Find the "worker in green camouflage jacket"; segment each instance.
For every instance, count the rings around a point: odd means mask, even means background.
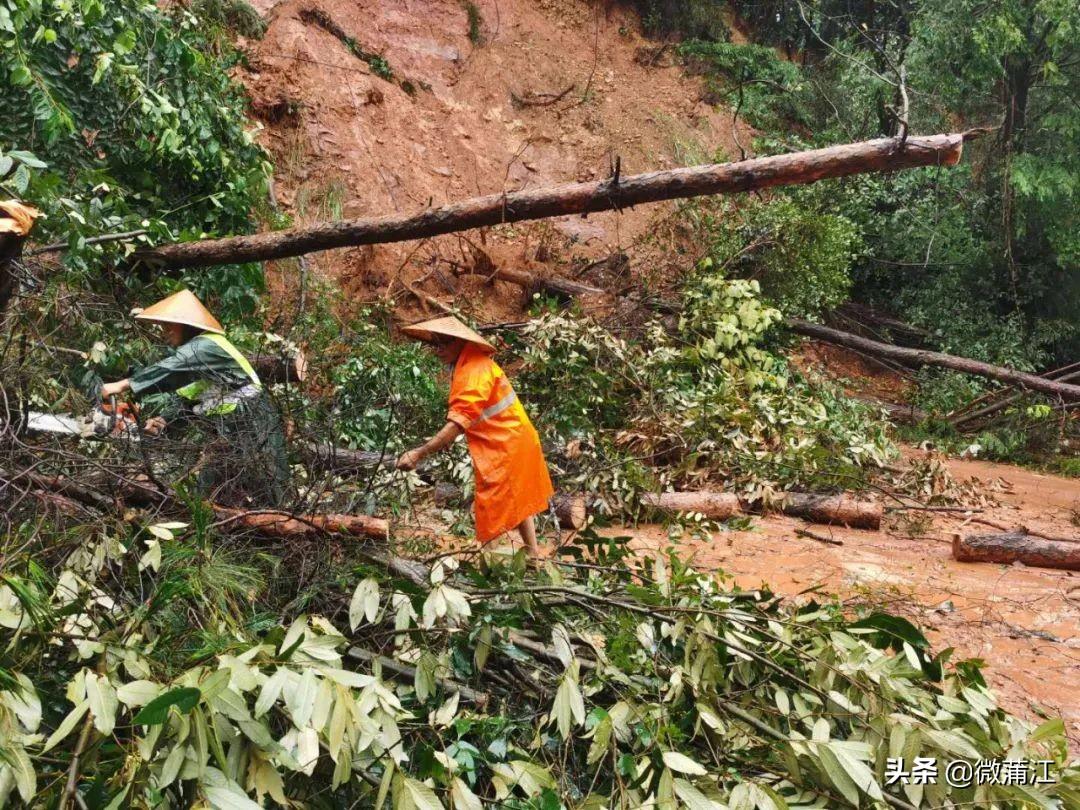
[[[135,317],[160,324],[175,352],[161,361],[137,370],[131,377],[101,386],[103,400],[129,390],[138,400],[168,393],[163,409],[144,424],[144,431],[155,436],[169,424],[184,423],[190,427],[203,448],[196,466],[200,493],[217,503],[233,506],[280,506],[288,489],[288,468],[281,420],[250,363],[225,336],[221,325],[190,291],[183,290],[142,311]]]

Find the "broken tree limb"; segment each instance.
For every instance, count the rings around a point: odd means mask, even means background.
[[[1026,565],[1071,570],[1080,570],[1080,544],[1039,538],[1024,533],[1007,533],[1005,534],[975,535],[964,538],[957,536],[953,538],[953,555],[956,560],[966,562],[984,562],[1006,564],[1020,562]]]
[[[526,291],[541,290],[562,299],[569,299],[585,295],[599,295],[605,293],[602,289],[579,282],[556,276],[547,277],[537,276],[525,271],[502,268],[494,270],[495,278],[513,283],[523,287]]]
[[[1033,390],[1069,401],[1080,400],[1080,387],[1012,369],[940,352],[900,347],[872,340],[797,318],[789,318],[785,322],[790,329],[798,334],[851,349],[916,365],[930,365],[994,379],[1022,388]]]
[[[1015,393],[999,401],[967,414],[962,415],[951,420],[954,427],[959,428],[964,425],[986,418],[1006,409],[1022,398],[1023,393]],[[1080,378],[1080,371],[1074,372],[1051,378],[1055,383],[1068,383]]]
[[[415,668],[392,659],[358,647],[352,647],[347,652],[349,657],[371,664],[378,663],[387,671],[408,683],[413,683],[417,672]],[[458,693],[463,700],[483,708],[487,706],[489,699],[488,693],[479,692],[456,681],[436,675],[434,680],[446,694]]]
[[[868,172],[887,172],[926,166],[955,165],[961,157],[963,133],[908,138],[903,146],[894,137],[723,164],[702,165],[604,180],[474,198],[409,215],[396,215],[326,223],[265,233],[169,244],[137,251],[132,259],[162,270],[281,259],[329,249],[412,240],[506,223],[625,208],[639,204],[706,195],[754,191],[777,186],[802,184]]]
[[[876,502],[861,500],[845,494],[833,495],[788,492],[780,502],[769,507],[774,510],[815,523],[838,525],[875,530],[879,529],[883,513],[883,506]],[[751,503],[741,499],[733,493],[700,491],[696,492],[668,492],[643,494],[642,504],[666,511],[696,512],[712,519],[726,519],[743,512],[762,512],[762,506],[759,501]]]
[[[796,529],[795,534],[800,537],[811,539],[824,544],[842,546],[844,541],[838,539],[818,534],[806,529]]]

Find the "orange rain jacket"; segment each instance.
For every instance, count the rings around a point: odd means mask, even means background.
[[[452,377],[448,418],[464,430],[475,473],[474,510],[477,540],[486,543],[517,526],[527,517],[546,510],[553,489],[537,433],[503,371],[483,349],[470,343],[460,352]]]

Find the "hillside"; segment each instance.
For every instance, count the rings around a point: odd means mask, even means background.
[[[700,80],[687,76],[641,34],[636,16],[620,7],[564,2],[479,2],[478,44],[471,41],[467,5],[459,2],[351,2],[286,0],[263,10],[270,25],[263,40],[248,43],[248,70],[238,73],[253,96],[252,109],[266,127],[260,138],[275,158],[277,200],[300,221],[412,211],[470,196],[606,177],[616,154],[626,174],[737,154],[729,115],[700,101]],[[321,275],[337,282],[353,301],[377,299],[391,284],[425,278],[419,289],[447,300],[454,294],[480,322],[509,319],[520,313],[521,288],[499,282],[492,286],[475,277],[454,281],[452,270],[475,261],[462,242],[483,236],[442,237],[423,244],[388,245],[312,257]],[[579,259],[596,260],[646,236],[671,207],[662,205],[624,212],[565,218],[487,234],[484,250],[497,264],[544,273]],[[321,11],[365,51],[380,54],[394,73],[387,81],[309,15],[312,8]]]
[[[1080,6],[1011,0],[975,16],[968,1],[714,0],[114,0],[0,6],[0,397],[0,808],[523,810],[782,810],[788,807],[1080,809],[1080,361],[1080,227],[1073,227],[1080,183],[1080,87]]]

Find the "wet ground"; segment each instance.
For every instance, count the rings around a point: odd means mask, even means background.
[[[1080,572],[954,561],[951,554],[952,535],[993,533],[999,530],[969,521],[972,516],[1012,527],[1020,525],[1058,537],[1080,537],[1080,482],[1010,466],[976,461],[951,460],[946,463],[957,481],[977,480],[1000,503],[969,515],[950,513],[920,513],[908,520],[893,512],[880,532],[809,525],[799,519],[777,516],[755,519],[753,530],[716,533],[710,542],[689,542],[682,547],[700,568],[724,569],[744,588],[767,584],[774,592],[794,596],[816,585],[853,603],[873,603],[917,621],[937,648],[955,647],[954,659],[983,658],[986,677],[1004,707],[1033,720],[1043,713],[1063,716],[1074,752],[1080,750]],[[663,548],[668,542],[666,530],[659,526],[643,526],[633,530],[611,530],[633,535],[642,549]],[[843,541],[843,546],[829,545],[794,534],[801,527]]]

